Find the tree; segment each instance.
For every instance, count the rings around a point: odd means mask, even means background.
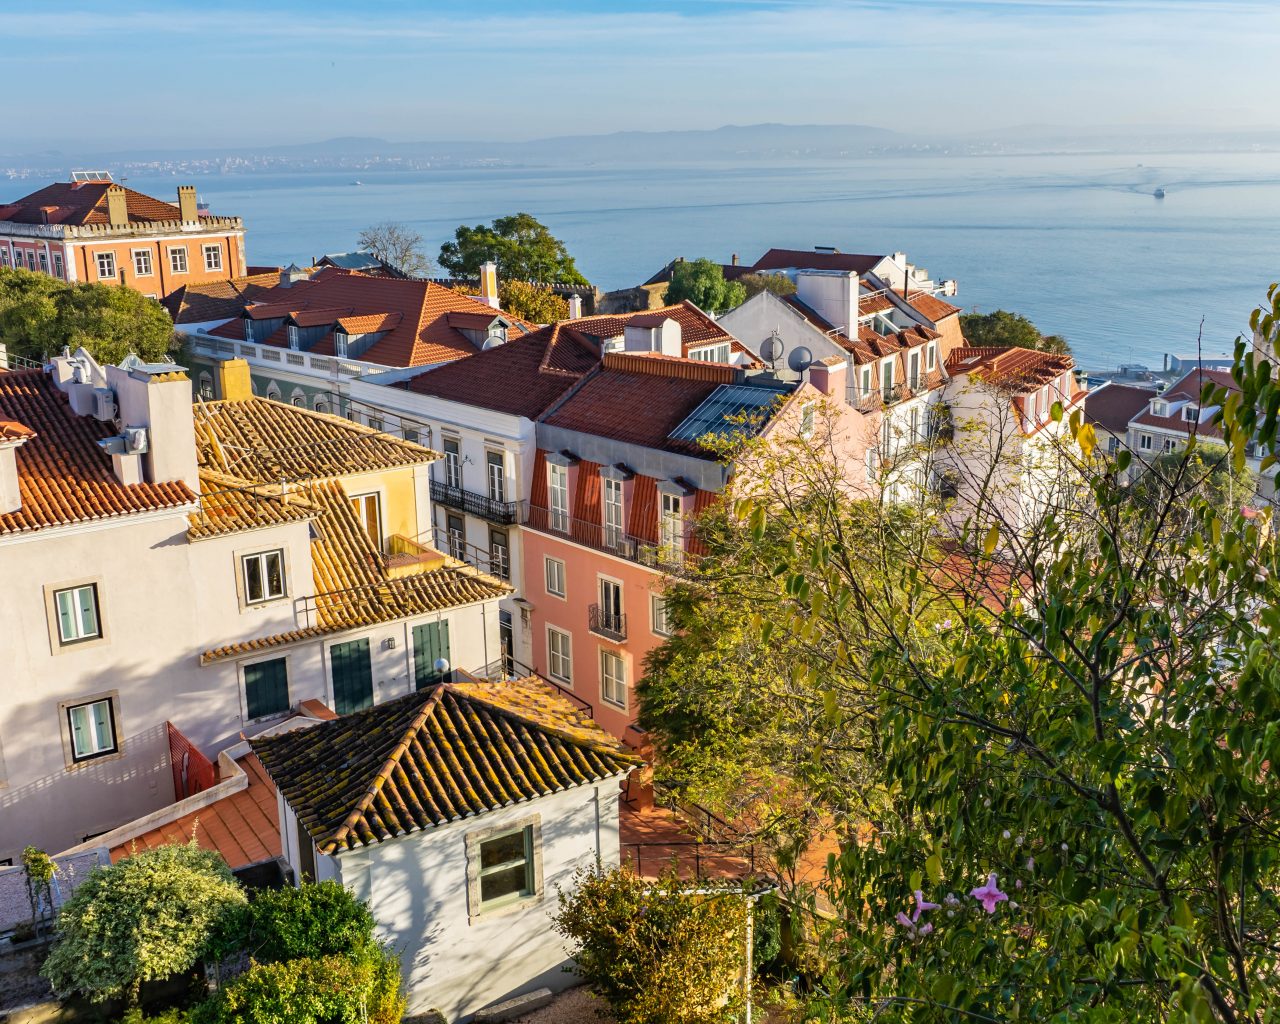
[[[655,881],[642,879],[625,868],[577,872],[571,890],[560,890],[554,928],[573,943],[574,969],[607,1000],[619,1024],[709,1024],[737,1019],[743,998],[740,976],[745,965],[746,899],[732,890],[696,894],[672,872]]]
[[[128,287],[93,284],[72,284],[26,270],[0,269],[0,341],[14,354],[39,361],[58,352],[64,347],[87,349],[100,363],[117,363],[132,351],[146,361],[160,361],[170,353],[174,344],[173,324],[161,304]]]
[[[988,314],[970,313],[961,315],[962,332],[969,344],[974,346],[1021,347],[1058,354],[1070,355],[1070,345],[1062,335],[1043,335],[1031,321],[1022,315],[1000,309]]]
[[[747,297],[746,290],[740,282],[725,282],[722,266],[708,259],[700,259],[675,263],[672,269],[671,281],[666,291],[664,300],[669,306],[688,299],[705,312],[720,313],[741,304]]]
[[[220,856],[193,843],[167,846],[135,853],[111,867],[95,867],[60,909],[56,942],[41,972],[60,994],[80,993],[97,1002],[124,996],[134,1006],[143,982],[181,974],[199,963],[209,940],[222,917],[244,905],[245,895]]]
[[[527,212],[496,218],[491,225],[459,226],[455,232],[455,240],[443,244],[438,263],[456,277],[476,278],[483,262],[494,262],[501,279],[549,284],[587,284],[563,242],[552,235],[547,227]]]
[[[423,236],[401,223],[388,221],[365,228],[359,235],[358,244],[362,250],[370,252],[380,260],[394,267],[410,277],[425,278],[431,273],[432,265],[422,248]]]
[[[498,291],[500,305],[505,312],[533,323],[548,324],[565,319],[569,316],[568,301],[547,287],[518,280],[501,279]]]
[[[367,906],[338,882],[331,880],[258,893],[250,904],[248,933],[245,946],[252,957],[259,961],[285,961],[306,957],[319,957],[356,952],[373,943],[374,920]]]
[[[767,291],[781,297],[796,294],[796,283],[784,274],[778,273],[750,273],[741,276],[736,280],[743,286],[745,293],[745,299],[749,299],[763,291]]]
[[[1097,459],[1092,427],[1058,409],[1057,453],[1072,500],[1037,500],[1014,524],[979,492],[957,518],[920,530],[934,513],[924,503],[897,527],[886,499],[860,501],[829,485],[839,468],[812,468],[826,453],[791,457],[796,476],[737,498],[708,535],[712,556],[689,585],[681,626],[709,630],[727,614],[742,637],[722,650],[748,671],[712,735],[714,757],[750,782],[761,769],[786,779],[841,837],[824,887],[837,919],[819,929],[828,1012],[863,1004],[909,1020],[1263,1021],[1275,1013],[1280,985],[1280,781],[1270,769],[1280,756],[1280,564],[1258,521],[1216,500],[1196,479],[1197,450],[1183,451],[1137,493],[1122,482],[1132,456]],[[645,723],[670,777],[711,773],[687,752],[688,721],[705,714],[695,660],[654,657],[640,691]],[[1235,373],[1242,397],[1208,394],[1238,472],[1248,443],[1275,441],[1280,387],[1240,344]],[[1254,325],[1265,333],[1280,321],[1279,288]],[[747,750],[763,736],[767,752]]]

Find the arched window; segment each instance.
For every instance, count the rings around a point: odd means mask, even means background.
[[[329,413],[329,408],[328,403],[322,396],[318,396],[314,399],[313,406],[314,411],[321,413]]]
[[[274,381],[268,384],[266,392],[266,396],[269,400],[276,401],[281,401],[281,392],[277,384]]]
[[[290,402],[292,406],[305,409],[307,404],[305,395],[300,388],[295,388],[291,394]]]
[[[198,379],[198,389],[199,397],[207,401],[212,400],[214,396],[212,376],[207,372],[200,372]]]

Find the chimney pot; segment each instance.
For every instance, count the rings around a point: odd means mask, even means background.
[[[487,261],[480,266],[480,301],[496,309],[500,308],[498,293],[497,268],[495,262]]]
[[[568,315],[569,319],[579,319],[582,315],[582,297],[575,292],[568,298]]]

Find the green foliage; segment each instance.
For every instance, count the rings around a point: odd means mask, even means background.
[[[119,1024],[188,1024],[189,1018],[188,1012],[180,1008],[174,1007],[164,1009],[152,1015],[146,1015],[139,1007],[132,1007],[125,1012],[121,1019]]]
[[[655,882],[645,881],[624,868],[610,871],[579,871],[570,891],[560,891],[555,928],[574,944],[575,969],[608,1003],[618,1024],[708,1024],[734,1020],[742,1005],[740,974],[745,956],[745,900],[734,894],[691,895],[689,885],[670,874]]]
[[[357,952],[373,943],[374,921],[368,907],[337,881],[328,881],[259,892],[249,904],[246,948],[256,961],[275,962]]]
[[[587,284],[562,241],[554,237],[546,226],[527,212],[496,218],[492,225],[460,226],[455,230],[455,240],[442,245],[438,263],[455,277],[476,278],[484,261],[496,263],[500,279],[542,283]]]
[[[47,853],[29,845],[23,849],[21,860],[25,875],[27,892],[32,913],[31,924],[38,934],[40,924],[46,915],[41,912],[42,905],[48,911],[53,911],[52,884],[58,866]]]
[[[676,263],[673,268],[671,281],[665,293],[665,304],[673,305],[687,299],[708,313],[719,313],[741,304],[747,297],[746,289],[739,282],[726,282],[720,265],[706,258]]]
[[[569,314],[568,301],[548,288],[524,281],[501,279],[498,290],[500,305],[505,312],[534,323],[548,324],[567,318]]]
[[[401,992],[400,963],[394,954],[371,942],[356,953],[296,959],[281,963],[256,963],[190,1012],[190,1024],[399,1024],[405,1005]]]
[[[971,346],[1020,347],[1060,354],[1070,354],[1070,346],[1064,337],[1059,335],[1043,335],[1033,323],[1024,316],[1000,309],[988,314],[970,313],[961,315],[962,332]]]
[[[0,268],[0,341],[6,345],[10,353],[38,360],[55,354],[65,347],[87,349],[100,363],[117,363],[132,351],[147,361],[159,361],[172,350],[174,331],[169,315],[159,303],[128,287],[84,283],[72,284],[32,271]]]
[[[60,994],[80,993],[96,1001],[126,996],[135,1003],[141,983],[183,973],[200,962],[210,936],[221,916],[245,902],[244,894],[219,855],[192,845],[171,845],[135,854],[108,868],[94,868],[60,910],[56,943],[41,972]]]
[[[786,296],[794,294],[797,290],[795,282],[784,274],[762,272],[746,274],[736,279],[743,287],[746,299],[750,299],[761,292],[768,291],[779,296]]]

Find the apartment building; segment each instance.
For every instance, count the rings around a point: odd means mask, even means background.
[[[76,172],[72,181],[51,184],[12,202],[0,204],[0,267],[16,267],[48,274],[68,281],[127,285],[157,300],[186,285],[229,280],[246,274],[243,222],[236,216],[214,216],[199,206],[195,186],[178,186],[175,204],[161,200],[114,183],[107,172]]]
[[[0,373],[0,499],[0,614],[7,625],[2,651],[8,684],[0,694],[0,860],[13,859],[28,842],[59,850],[173,802],[173,729],[208,757],[313,698],[347,713],[437,681],[459,668],[492,675],[502,672],[497,606],[509,586],[413,541],[430,521],[429,450],[340,419],[250,397],[245,364],[224,365],[226,400],[192,408],[190,379],[171,363],[99,366],[83,351],[38,370]]]

